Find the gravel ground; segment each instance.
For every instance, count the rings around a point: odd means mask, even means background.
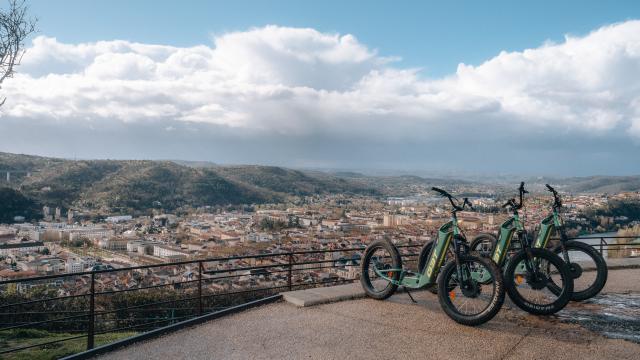
[[[456,324],[441,311],[436,296],[424,291],[413,294],[419,304],[413,304],[406,294],[398,294],[385,301],[366,299],[348,301],[303,308],[298,308],[283,302],[257,308],[134,345],[103,355],[100,359],[342,359],[386,358],[391,359],[458,359],[462,358],[483,359],[640,359],[640,345],[628,341],[609,339],[576,325],[564,323],[553,317],[535,317],[508,305],[492,321],[479,327],[471,328]],[[640,293],[640,269],[611,271],[605,293]]]

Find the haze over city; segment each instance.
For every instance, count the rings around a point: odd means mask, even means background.
[[[194,2],[178,7],[175,2],[94,2],[70,1],[64,6],[48,1],[31,1],[29,10],[41,20],[14,77],[3,84],[3,94],[9,94],[0,123],[0,151],[72,158],[169,159],[208,161],[223,164],[265,164],[307,168],[394,170],[425,173],[493,173],[563,175],[628,175],[640,173],[637,157],[640,146],[640,20],[640,7],[634,2],[606,3],[572,2],[557,6],[541,2],[501,14],[504,3],[443,5],[408,3],[397,5],[362,2],[310,4],[283,2],[256,5],[250,12],[241,4]],[[573,12],[589,15],[573,17]]]

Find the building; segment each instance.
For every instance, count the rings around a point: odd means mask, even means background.
[[[121,238],[112,237],[110,238],[103,238],[98,241],[98,246],[101,248],[116,251],[124,251],[128,250],[127,246],[129,240]]]
[[[128,252],[137,252],[138,246],[143,244],[143,241],[139,240],[133,240],[127,242],[126,249]]]
[[[43,242],[39,241],[23,241],[15,243],[8,243],[0,244],[0,254],[5,256],[10,255],[16,255],[28,253],[39,252],[46,248]]]
[[[121,216],[110,216],[105,219],[106,222],[116,223],[129,221],[132,220],[132,216],[130,215],[123,215]]]
[[[127,242],[126,249],[129,252],[135,252],[141,255],[149,254],[153,254],[154,250],[154,243],[140,240],[133,240]]]
[[[171,214],[162,214],[153,217],[153,221],[156,226],[169,226],[174,224],[177,223],[177,218],[175,215]]]
[[[407,224],[409,219],[409,217],[405,215],[387,214],[385,214],[383,220],[383,226],[386,227],[393,227]]]
[[[188,257],[189,253],[184,251],[180,249],[174,248],[164,245],[154,245],[153,251],[153,255],[157,257],[172,259],[182,259]]]
[[[112,230],[103,228],[95,227],[85,227],[81,228],[64,229],[60,231],[60,237],[61,239],[65,238],[65,233],[68,234],[68,240],[72,241],[80,239],[87,239],[91,241],[98,241],[104,238],[109,238],[114,236],[115,232]]]
[[[68,260],[65,267],[66,268],[66,272],[71,273],[75,273],[84,271],[85,266],[85,262],[81,259],[78,259],[74,258]]]

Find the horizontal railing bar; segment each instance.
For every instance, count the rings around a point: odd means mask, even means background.
[[[177,320],[189,318],[194,318],[198,316],[196,315],[191,315],[187,316],[184,316],[172,318],[162,319],[157,321],[140,324],[136,325],[112,329],[95,332],[95,335],[103,334],[120,331],[133,329],[136,328],[164,322]]]
[[[187,298],[183,298],[158,302],[137,305],[129,307],[114,309],[115,310],[101,311],[96,311],[95,314],[96,316],[100,315],[104,315],[114,313],[120,311],[125,311],[125,310],[141,308],[147,306],[157,305],[174,302],[180,302],[194,300],[194,299],[198,299],[198,297],[191,297]]]
[[[339,252],[345,252],[362,251],[367,247],[356,247],[340,249],[310,250],[293,251],[287,252],[226,257],[210,258],[201,259],[148,265],[144,265],[114,269],[109,269],[71,273],[46,275],[22,279],[18,279],[4,280],[0,281],[0,285],[30,281],[38,281],[66,277],[91,275],[92,273],[97,274],[118,272],[172,266],[185,265],[218,261],[223,261],[247,259],[253,259],[269,257],[282,257],[292,255],[296,255]],[[570,240],[585,239],[619,239],[623,238],[627,239],[634,238],[638,238],[635,236],[595,236],[591,237],[571,237]],[[397,245],[398,248],[410,248],[422,246],[422,244],[407,244],[403,245]]]
[[[26,301],[27,302],[22,302],[3,305],[0,305],[0,309],[14,306],[23,305],[28,305],[43,302],[51,301],[55,300],[68,299],[74,298],[85,297],[90,296],[90,293],[85,293],[87,294],[71,295],[58,297],[42,299]]]
[[[5,350],[0,350],[0,354],[2,354],[14,352],[28,349],[52,344],[60,342],[72,340],[82,338],[86,338],[86,334],[76,336],[47,342],[16,348]]]
[[[203,294],[203,298],[217,297],[221,296],[234,295],[245,293],[262,291],[279,289],[284,288],[288,288],[288,285],[280,285],[282,286],[277,286],[265,288],[256,288],[244,290],[235,291],[231,292],[219,293],[214,293],[205,295]],[[295,286],[297,285],[292,285]]]
[[[127,271],[154,268],[160,267],[184,265],[219,261],[223,261],[247,259],[253,259],[269,257],[281,257],[293,255],[339,252],[344,252],[361,251],[367,247],[361,247],[338,249],[314,250],[308,250],[288,252],[250,255],[235,256],[229,257],[209,258],[157,264],[126,267],[115,269],[109,269],[71,273],[46,275],[24,279],[0,280],[0,285],[29,281],[38,281],[65,277],[78,276],[107,273]],[[421,246],[421,244],[413,244],[409,245],[398,245],[397,248],[404,248]]]
[[[64,320],[80,318],[89,316],[89,314],[84,314],[82,315],[77,315],[66,317],[60,318],[41,321],[31,323],[23,325],[19,325],[2,328],[0,328],[0,331],[10,330],[13,329],[20,328],[33,325],[40,325],[52,322]]]
[[[52,312],[21,312],[17,313],[0,313],[0,316],[17,316],[26,315],[24,316],[33,315],[41,315],[52,314]],[[141,312],[147,311],[157,311],[172,310],[183,309],[179,308],[167,307],[169,308],[147,309],[136,309]],[[77,314],[83,313],[85,314],[90,312],[88,310],[80,311],[79,310],[73,311],[56,311],[53,313],[58,314],[66,313]]]
[[[240,294],[245,293],[262,291],[280,289],[284,288],[288,288],[288,285],[277,286],[264,288],[255,288],[230,292],[218,293],[209,294],[201,296],[204,298],[224,296]],[[322,282],[300,283],[292,284],[292,287],[309,286],[309,285],[329,283],[340,281],[351,282],[356,281],[353,279],[338,279]]]
[[[195,279],[197,280],[190,280],[179,282],[175,282],[157,285],[148,286],[144,287],[134,288],[118,290],[104,291],[100,292],[96,292],[95,295],[104,295],[123,292],[128,292],[133,291],[150,289],[163,287],[168,286],[177,285],[181,284],[197,282],[199,280]]]
[[[275,264],[254,266],[248,267],[229,269],[220,269],[203,271],[203,274],[213,274],[230,272],[241,271],[255,270],[272,268],[283,267],[288,267],[290,263],[285,263],[281,264]],[[291,262],[291,266],[324,263],[332,263],[342,261],[353,261],[350,259],[331,259],[329,260],[317,260],[298,262]],[[402,257],[416,256],[420,254],[417,253],[412,253],[408,254],[401,254]],[[326,267],[329,268],[335,268],[340,266]],[[246,276],[246,274],[241,274],[240,276]]]

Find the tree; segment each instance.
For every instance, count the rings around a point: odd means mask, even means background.
[[[24,53],[24,41],[29,35],[35,31],[35,26],[36,20],[27,16],[27,7],[24,0],[8,0],[9,7],[5,10],[0,10],[0,86],[5,79],[11,77],[14,72],[14,66],[19,65]],[[0,107],[4,104],[6,97],[0,101]]]

